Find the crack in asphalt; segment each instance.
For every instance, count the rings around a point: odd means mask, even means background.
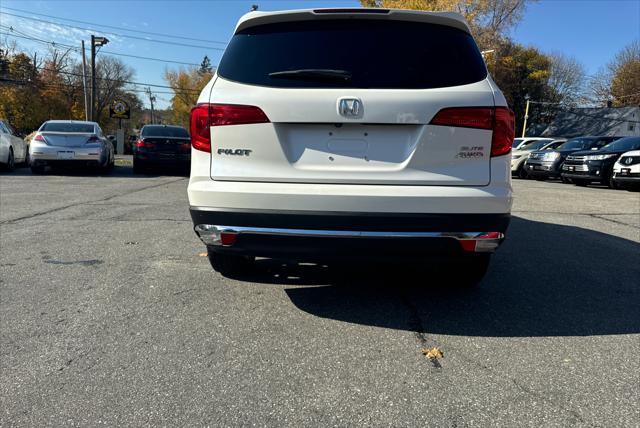
[[[428,340],[426,330],[424,326],[423,321],[419,314],[418,309],[404,293],[400,297],[402,302],[409,310],[409,318],[408,323],[411,330],[413,331],[414,335],[420,344],[421,348],[428,348]],[[435,368],[441,369],[442,367],[438,359],[430,359],[431,362]]]
[[[403,294],[400,297],[402,302],[409,310],[409,319],[408,323],[420,345],[423,348],[427,348],[429,343],[425,326],[417,307],[411,301],[407,295]],[[553,407],[561,411],[566,413],[581,423],[596,427],[600,426],[590,421],[586,421],[578,411],[559,405],[545,396],[526,386],[519,383],[517,379],[510,377],[505,377],[515,386],[524,393],[547,403]],[[497,375],[503,375],[490,367],[475,360],[467,356],[454,347],[449,345],[443,345],[441,346],[456,352],[460,359],[487,372]],[[435,368],[441,369],[442,365],[435,359],[431,361]]]
[[[588,214],[588,216],[594,218],[626,226],[631,227],[636,229],[640,229],[640,227],[632,224],[627,223],[617,220],[607,218],[601,216],[608,215],[622,215],[620,214]]]
[[[182,178],[174,180],[166,181],[162,183],[144,187],[138,189],[109,196],[105,198],[98,199],[87,201],[78,202],[64,206],[50,209],[45,211],[39,212],[24,216],[2,221],[0,221],[0,225],[11,224],[41,216],[64,210],[70,208],[83,205],[108,201],[123,196],[129,195],[137,192],[146,190],[185,180],[187,178]]]

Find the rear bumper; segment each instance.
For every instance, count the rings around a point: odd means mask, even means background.
[[[393,214],[329,212],[290,212],[259,210],[220,210],[191,207],[190,211],[196,232],[203,242],[215,251],[265,257],[291,257],[299,259],[368,257],[372,256],[405,257],[418,257],[424,255],[461,255],[476,252],[492,252],[501,244],[510,221],[510,214]]]
[[[171,153],[163,153],[137,152],[133,155],[135,160],[150,164],[166,165],[189,164],[191,159],[190,154],[178,153],[175,154]]]
[[[86,162],[103,163],[107,156],[101,147],[93,147],[89,148],[81,147],[63,147],[39,145],[30,148],[30,158],[32,162],[38,162],[42,164],[48,164],[60,161],[64,161],[65,163],[80,162]],[[61,159],[61,152],[73,157],[70,159]]]
[[[562,174],[559,168],[562,162],[545,162],[534,160],[528,160],[525,164],[525,169],[530,176],[537,177],[558,177]]]
[[[628,175],[622,176],[621,176],[616,173],[613,178],[615,182],[631,184],[640,184],[640,173],[632,173]]]

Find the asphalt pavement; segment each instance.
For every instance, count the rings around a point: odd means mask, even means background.
[[[112,175],[70,174],[32,175],[24,168],[0,176],[0,426],[252,426],[640,426],[640,194],[594,187],[584,188],[552,182],[514,180],[515,200],[511,228],[480,288],[469,292],[450,287],[449,272],[430,272],[411,266],[357,266],[337,268],[260,260],[258,271],[233,280],[213,272],[193,231],[186,196],[187,178],[179,176],[134,176],[129,166],[117,166]],[[420,351],[437,346],[443,357],[430,361]]]

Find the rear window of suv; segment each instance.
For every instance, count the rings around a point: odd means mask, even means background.
[[[448,26],[416,22],[366,19],[322,20],[278,23],[252,27],[242,30],[234,35],[221,60],[217,75],[232,81],[261,86],[299,88],[363,88],[424,89],[463,85],[480,81],[487,77],[485,64],[474,40],[468,33]],[[295,76],[285,73],[298,70],[303,72]]]

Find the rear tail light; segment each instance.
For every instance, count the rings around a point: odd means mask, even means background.
[[[43,143],[47,144],[47,140],[45,139],[43,135],[39,134],[38,134],[32,139],[35,141],[43,142]]]
[[[446,108],[439,111],[429,123],[435,125],[472,128],[479,129],[493,130],[492,136],[491,157],[500,156],[509,153],[511,149],[515,132],[515,121],[513,112],[506,107],[459,107],[455,108]]]
[[[515,134],[515,117],[513,111],[512,111],[506,107],[497,107],[495,111],[492,141],[491,156],[500,156],[509,153],[511,150]]]
[[[221,126],[247,124],[269,123],[269,120],[265,114],[259,107],[246,105],[218,104],[199,104],[191,110],[190,121],[191,144],[195,149],[207,152],[211,152],[211,146],[210,127],[215,126]]]
[[[150,142],[145,141],[144,139],[139,139],[141,140],[137,140],[135,144],[136,148],[140,148],[151,149],[155,148],[155,144]]]
[[[95,136],[91,136],[87,141],[87,143],[95,143],[99,142],[99,138],[98,137],[94,135]]]
[[[189,143],[184,143],[180,144],[180,150],[186,152],[190,151],[191,147],[191,144]]]

